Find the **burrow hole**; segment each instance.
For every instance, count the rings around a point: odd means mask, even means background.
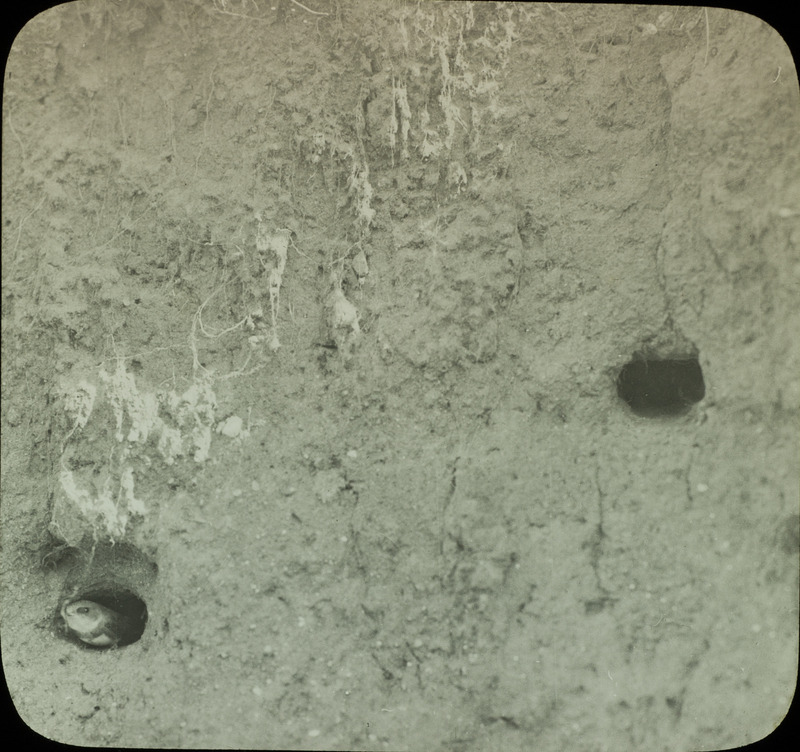
[[[134,592],[126,588],[110,584],[104,584],[87,587],[63,601],[67,603],[84,600],[93,602],[113,611],[120,617],[117,623],[117,633],[119,637],[118,647],[123,647],[137,642],[143,635],[148,619],[148,613],[146,603]],[[108,648],[87,644],[71,633],[64,627],[60,609],[57,618],[62,621],[62,630],[68,639],[84,647],[97,650]]]
[[[616,381],[618,396],[627,403],[635,414],[646,417],[674,416],[684,414],[694,405],[705,397],[705,385],[701,367],[696,356],[679,357],[658,359],[635,355],[633,359],[624,365],[620,371]]]

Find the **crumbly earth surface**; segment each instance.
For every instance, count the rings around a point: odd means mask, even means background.
[[[14,42],[5,78],[3,166],[2,643],[5,678],[19,714],[37,733],[70,744],[101,746],[434,750],[683,750],[733,747],[764,736],[781,721],[793,693],[797,668],[800,175],[798,83],[790,52],[775,31],[756,18],[723,9],[537,4],[367,2],[363,0],[89,0],[63,5],[33,19]],[[637,417],[617,395],[614,379],[636,352],[651,358],[698,357],[706,396],[683,415]],[[58,618],[60,603],[93,590],[111,598],[119,587],[148,606],[142,639],[118,650],[90,650],[68,639]]]

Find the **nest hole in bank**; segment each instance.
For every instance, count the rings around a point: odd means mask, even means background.
[[[662,358],[648,358],[636,354],[633,359],[624,365],[618,375],[616,382],[618,396],[627,403],[635,414],[646,417],[676,416],[686,413],[692,405],[702,400],[705,395],[705,385],[702,371],[697,356]]]
[[[85,588],[66,600],[62,607],[81,601],[89,601],[113,612],[116,617],[114,623],[115,643],[107,645],[92,645],[70,631],[64,623],[64,631],[68,639],[89,648],[97,650],[130,645],[138,641],[144,632],[148,618],[147,604],[135,593],[129,589],[109,584],[104,584]],[[63,619],[63,614],[60,609],[59,616]]]

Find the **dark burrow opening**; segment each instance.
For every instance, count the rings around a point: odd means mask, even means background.
[[[111,584],[102,584],[85,588],[63,601],[59,609],[58,618],[61,623],[62,632],[71,641],[92,649],[108,649],[114,647],[123,647],[134,643],[140,639],[146,627],[148,614],[145,602],[133,591]],[[100,618],[95,629],[95,616]],[[83,628],[88,625],[92,626],[91,631]]]
[[[702,370],[696,356],[683,358],[647,359],[643,357],[635,357],[623,366],[617,378],[616,383],[618,396],[627,403],[635,414],[647,417],[671,416],[680,415],[688,411],[692,405],[702,400],[705,395],[705,387]]]

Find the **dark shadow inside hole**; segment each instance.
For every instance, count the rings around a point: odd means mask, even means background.
[[[140,639],[145,629],[148,617],[147,608],[145,602],[130,590],[107,585],[101,585],[84,589],[77,595],[69,599],[70,603],[82,600],[91,601],[115,612],[120,618],[114,623],[119,640],[116,647],[122,647],[134,643]],[[93,646],[70,634],[70,638],[91,649],[108,649],[101,646]]]
[[[702,400],[705,395],[705,386],[701,367],[696,357],[681,359],[654,359],[634,358],[621,369],[616,382],[618,396],[629,405],[635,414],[647,417],[672,416],[683,414],[694,404]]]

